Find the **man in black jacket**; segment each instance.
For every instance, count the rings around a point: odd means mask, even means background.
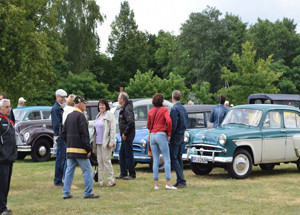
[[[89,199],[99,198],[99,195],[94,195],[92,191],[93,187],[93,176],[92,167],[89,158],[91,155],[92,147],[90,143],[89,133],[88,128],[88,122],[86,117],[83,113],[86,109],[86,105],[87,101],[81,96],[77,96],[74,100],[75,106],[74,111],[69,114],[64,124],[63,130],[61,135],[63,140],[67,142],[67,168],[65,173],[65,177],[63,189],[63,199],[68,199],[73,197],[70,193],[70,190],[72,183],[76,166],[79,165],[82,171],[85,187],[84,198],[91,198]]]
[[[7,198],[9,191],[12,172],[13,164],[17,158],[17,149],[15,135],[14,123],[7,118],[10,114],[11,108],[10,99],[2,99],[0,102],[0,214],[11,214],[11,211],[7,209]]]
[[[136,178],[135,165],[133,153],[133,142],[135,135],[135,125],[132,101],[129,101],[129,98],[127,93],[123,92],[121,92],[118,98],[118,103],[122,106],[119,115],[119,126],[120,134],[122,139],[121,143],[121,147],[119,157],[119,162],[121,171],[120,175],[115,178],[117,179],[132,180]],[[128,176],[127,167],[129,171],[129,175]]]

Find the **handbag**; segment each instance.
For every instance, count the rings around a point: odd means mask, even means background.
[[[148,136],[148,148],[147,146],[148,150],[148,156],[151,157],[153,156],[152,153],[150,145],[150,136],[151,130],[153,127],[155,117],[158,111],[160,107],[158,107],[158,109],[157,109],[153,118],[152,124],[151,124]]]
[[[93,178],[95,182],[98,182],[98,169],[96,165],[95,168],[95,169],[93,173]]]

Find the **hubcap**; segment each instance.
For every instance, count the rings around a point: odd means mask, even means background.
[[[248,170],[250,165],[249,162],[248,158],[243,154],[238,155],[234,160],[234,164],[233,165],[234,170],[238,175],[242,175],[246,174]]]
[[[41,156],[45,156],[47,151],[46,147],[45,146],[41,146],[39,149],[39,155]]]

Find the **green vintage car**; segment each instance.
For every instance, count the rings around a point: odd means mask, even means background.
[[[193,172],[198,175],[205,175],[210,173],[214,167],[224,167],[232,178],[241,179],[247,178],[251,173],[253,165],[259,165],[262,170],[271,170],[282,162],[287,163],[291,162],[296,164],[300,172],[300,112],[298,108],[282,105],[257,105],[243,105],[232,108],[227,114],[219,128],[204,130],[194,130],[188,131],[187,146],[187,156]]]

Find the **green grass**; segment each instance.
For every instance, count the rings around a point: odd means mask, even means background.
[[[259,167],[254,167],[253,171],[249,178],[242,180],[230,179],[226,171],[220,168],[214,169],[208,176],[197,176],[187,167],[184,172],[188,188],[172,191],[164,189],[165,181],[165,173],[159,173],[160,183],[160,190],[154,190],[153,176],[147,165],[138,164],[136,168],[137,179],[133,181],[116,180],[117,186],[110,188],[99,188],[98,184],[94,183],[94,193],[100,195],[99,199],[83,199],[84,186],[80,168],[76,167],[74,182],[80,189],[71,191],[73,199],[62,200],[62,188],[53,186],[54,167],[55,161],[40,163],[33,162],[28,158],[23,161],[17,161],[14,165],[10,192],[8,199],[8,208],[12,210],[14,215],[51,214],[250,214],[300,214],[300,175],[295,164],[282,164],[269,172],[262,171]],[[119,164],[113,163],[115,176],[119,174]],[[175,172],[172,172],[172,183],[176,180]]]

